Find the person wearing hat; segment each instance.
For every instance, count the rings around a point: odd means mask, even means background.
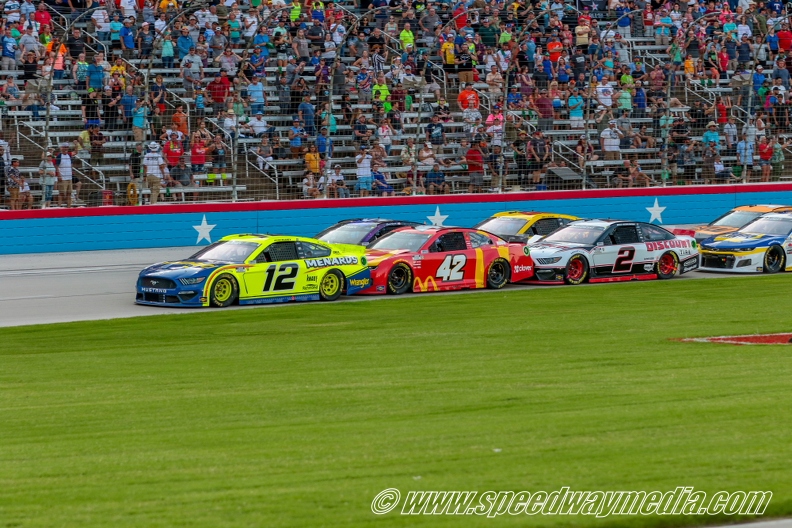
[[[708,145],[713,142],[719,152],[720,146],[720,137],[718,131],[718,126],[716,122],[711,121],[706,124],[706,130],[703,134],[702,138],[702,142],[704,145]]]
[[[673,20],[669,15],[667,9],[663,8],[655,19],[654,21],[655,43],[657,45],[668,46],[670,42],[671,28],[673,24]]]
[[[605,160],[617,160],[621,159],[621,151],[620,149],[621,139],[625,137],[623,132],[617,128],[617,121],[613,119],[608,121],[608,126],[600,135],[601,149],[604,154]]]
[[[326,172],[327,190],[328,197],[333,198],[349,198],[350,196],[349,188],[346,187],[344,176],[342,172],[342,168],[340,164],[335,164],[332,169],[328,168]],[[325,176],[319,179],[320,186],[324,184]]]
[[[57,180],[53,154],[50,150],[42,153],[42,161],[39,166],[39,180],[42,187],[42,208],[46,208],[51,207],[52,203],[53,191]],[[12,183],[9,178],[9,191],[11,191],[11,201],[10,205],[12,210],[15,209],[14,204],[14,194],[11,187]],[[19,180],[16,183],[17,190],[19,187]]]
[[[303,144],[308,139],[308,135],[302,125],[302,123],[299,118],[295,116],[293,120],[293,124],[288,133],[291,156],[294,160],[302,157]]]
[[[150,190],[149,203],[156,204],[159,198],[159,194],[164,182],[165,177],[168,172],[167,165],[161,153],[160,143],[152,142],[148,144],[148,151],[143,158],[143,169],[146,175],[146,183]]]

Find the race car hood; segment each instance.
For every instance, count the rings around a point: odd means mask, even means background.
[[[749,234],[735,233],[733,234],[722,235],[708,238],[701,243],[702,249],[706,250],[708,249],[721,251],[740,250],[747,250],[762,247],[767,247],[775,243],[783,243],[787,237],[756,234]]]
[[[695,239],[700,242],[711,237],[735,232],[738,228],[727,226],[718,226],[703,225],[692,228],[695,233]]]
[[[161,262],[150,266],[141,271],[140,276],[155,274],[160,277],[177,278],[197,276],[210,274],[214,270],[222,266],[232,264],[229,262],[210,262],[188,261],[178,261],[174,262]]]
[[[407,256],[414,252],[407,250],[366,250],[366,256],[369,267],[376,267],[389,258],[400,256]]]

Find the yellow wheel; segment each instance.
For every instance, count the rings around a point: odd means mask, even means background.
[[[211,287],[210,304],[219,307],[226,307],[231,305],[237,301],[239,291],[237,282],[234,277],[228,274],[222,274],[213,283]]]
[[[129,205],[138,205],[139,193],[137,186],[135,182],[130,182],[127,187],[127,200]]]
[[[342,292],[344,281],[343,274],[337,270],[329,270],[324,276],[321,281],[319,291],[320,299],[324,301],[333,301],[338,299]]]

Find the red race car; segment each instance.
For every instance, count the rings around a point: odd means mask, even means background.
[[[532,278],[534,266],[527,245],[520,243],[509,243],[494,235],[477,229],[430,226],[400,227],[370,245],[366,254],[374,286],[365,290],[360,294],[374,294],[439,291],[484,288],[500,289],[510,282],[520,282]]]

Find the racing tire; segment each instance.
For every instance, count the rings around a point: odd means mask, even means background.
[[[768,274],[777,273],[784,270],[786,257],[783,248],[780,246],[775,245],[770,247],[765,253],[764,260],[763,272]]]
[[[575,285],[581,284],[588,278],[589,270],[589,264],[585,257],[579,255],[573,255],[569,260],[566,266],[564,274],[564,280],[566,284]]]
[[[500,289],[510,282],[510,267],[508,262],[503,259],[497,259],[492,262],[487,272],[487,279],[486,284],[488,289]]]
[[[411,268],[406,263],[398,263],[392,267],[388,274],[388,280],[387,291],[392,294],[399,295],[408,292],[412,289],[413,273]]]
[[[670,279],[674,277],[679,269],[679,260],[676,254],[671,251],[669,251],[662,254],[658,260],[656,266],[656,272],[659,279]]]
[[[335,301],[341,296],[345,280],[343,275],[340,271],[332,269],[328,271],[321,280],[319,288],[319,292],[320,300],[325,301]]]
[[[139,196],[139,192],[137,186],[135,182],[129,182],[127,189],[127,201],[128,205],[138,205]]]
[[[233,304],[238,300],[239,292],[239,287],[235,278],[229,274],[222,274],[213,281],[210,290],[210,305],[217,307],[227,307]]]

